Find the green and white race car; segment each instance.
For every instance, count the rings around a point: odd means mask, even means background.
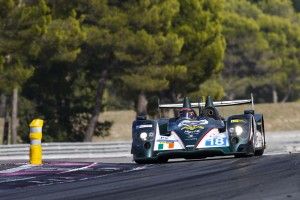
[[[237,157],[255,156],[259,156],[263,155],[266,146],[263,114],[255,114],[254,110],[245,110],[243,114],[229,116],[225,119],[220,116],[216,107],[246,104],[253,104],[253,98],[251,95],[251,99],[244,100],[224,101],[213,102],[211,98],[207,97],[205,103],[190,103],[188,98],[184,98],[183,103],[173,104],[165,104],[159,105],[159,109],[178,109],[178,115],[171,118],[162,118],[155,120],[147,120],[146,117],[140,116],[132,123],[132,139],[133,139],[131,152],[136,163],[147,163],[166,162],[172,158],[183,158],[187,159],[202,158],[213,156],[233,155]],[[199,109],[199,115],[194,111],[194,107]]]

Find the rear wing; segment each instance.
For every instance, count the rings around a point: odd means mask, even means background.
[[[252,106],[253,111],[254,109],[254,103],[253,96],[251,93],[251,99],[241,100],[223,101],[217,101],[213,102],[213,105],[216,107],[232,106],[236,105],[251,104]],[[175,104],[159,104],[159,108],[170,108],[168,109],[182,108],[183,106],[183,104],[181,103],[177,103]],[[205,105],[205,103],[204,102],[201,102],[197,103],[191,103],[191,107],[194,108],[204,107]]]

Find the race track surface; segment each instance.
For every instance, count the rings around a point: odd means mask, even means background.
[[[283,154],[281,155],[268,155],[260,157],[242,158],[237,159],[231,157],[215,158],[199,160],[181,161],[170,162],[166,164],[148,165],[137,165],[133,163],[103,163],[99,162],[95,163],[91,162],[78,163],[74,162],[56,162],[46,163],[42,166],[38,167],[34,167],[26,165],[13,166],[8,164],[1,165],[0,178],[0,199],[62,199],[66,200],[71,199],[99,199],[103,200],[110,199],[118,200],[119,199],[126,200],[133,199],[152,200],[156,199],[165,200],[188,199],[279,199],[300,199],[300,154]]]

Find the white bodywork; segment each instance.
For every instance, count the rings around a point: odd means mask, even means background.
[[[161,150],[159,151],[166,150],[173,150],[184,149],[184,145],[183,143],[177,134],[173,131],[172,131],[170,136],[164,136],[160,135],[159,127],[157,123],[156,128],[156,133],[154,147],[154,151],[156,151]]]
[[[203,138],[199,143],[197,147],[198,148],[204,148],[221,147],[229,147],[229,137],[227,132],[221,133],[220,133],[218,129],[214,128],[215,129],[211,129]]]

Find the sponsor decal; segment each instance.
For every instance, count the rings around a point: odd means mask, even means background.
[[[151,124],[142,124],[144,125],[140,125],[136,126],[137,130],[139,127],[140,129],[143,128],[151,128],[154,126]]]
[[[233,119],[229,122],[234,123],[246,123],[246,121],[242,119]]]
[[[195,125],[193,126],[198,125],[203,125],[208,124],[208,121],[206,120],[194,121],[196,120],[185,120],[181,121],[178,125],[178,127],[181,127],[189,125]]]
[[[164,140],[162,139],[158,139],[157,142],[166,143],[173,143],[179,141],[177,140],[173,139],[175,140],[171,139]]]
[[[184,120],[178,124],[178,126],[183,132],[184,130],[184,133],[189,135],[189,137],[194,137],[191,135],[196,134],[200,133],[200,130],[204,129],[204,124],[208,124],[208,121],[206,120],[194,121],[188,120]]]
[[[199,124],[204,125],[208,124],[208,121],[206,120],[199,120]]]
[[[188,125],[181,127],[181,130],[194,131],[201,129],[204,129],[204,127],[200,125]]]
[[[184,145],[181,140],[178,136],[174,131],[171,131],[171,135],[170,136],[160,135],[159,132],[156,135],[154,147],[154,151],[158,151],[157,150],[161,151],[179,149],[184,149]]]
[[[187,130],[183,132],[190,138],[194,137],[194,135],[196,135],[200,133],[200,130],[190,131]]]
[[[167,136],[161,136],[157,139],[162,140],[168,140],[171,139]]]
[[[177,142],[179,141],[175,138],[171,136],[167,137],[169,136],[159,136],[159,139],[158,137],[157,142],[164,143],[172,143]]]

